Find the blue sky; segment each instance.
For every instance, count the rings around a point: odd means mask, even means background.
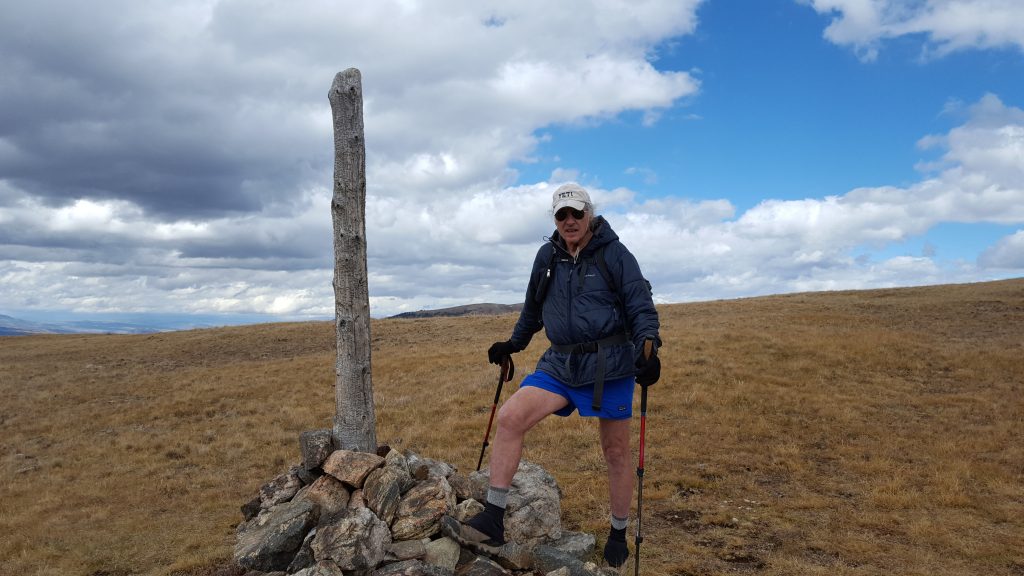
[[[644,269],[662,303],[814,290],[849,289],[981,281],[1024,276],[1024,4],[1014,0],[733,0],[493,2],[395,0],[374,3],[195,0],[164,7],[117,0],[85,8],[63,0],[0,7],[0,313],[27,318],[149,314],[220,315],[227,321],[321,318],[333,315],[330,211],[332,156],[328,88],[335,73],[353,65],[362,70],[367,138],[367,218],[371,305],[374,316],[476,302],[521,301],[531,259],[551,225],[550,192],[565,180],[583,183]]]
[[[1024,58],[1019,45],[996,50],[963,50],[943,57],[927,56],[927,39],[920,35],[888,41],[875,59],[866,62],[849,48],[831,43],[821,34],[832,18],[796,2],[720,0],[702,3],[697,12],[699,24],[695,34],[668,40],[654,48],[658,68],[692,71],[702,81],[700,94],[687,100],[650,127],[638,122],[635,114],[597,126],[561,126],[547,131],[553,138],[540,152],[570,165],[595,166],[591,174],[605,185],[640,189],[642,197],[728,198],[740,213],[767,198],[795,200],[842,194],[857,187],[911,184],[923,178],[919,164],[935,160],[939,154],[916,145],[924,135],[943,133],[963,122],[967,107],[991,92],[1009,103],[1024,101]],[[942,248],[941,259],[973,259],[986,247],[1017,229],[1015,225],[942,223],[918,236],[866,252],[881,257],[922,253],[926,245]],[[524,176],[542,178],[555,162],[519,166]]]
[[[741,211],[767,198],[795,199],[844,193],[859,186],[904,185],[921,179],[915,164],[936,157],[935,151],[920,150],[915,143],[924,135],[945,132],[963,121],[964,107],[991,92],[1012,103],[1024,98],[1024,56],[1019,47],[959,52],[942,58],[923,60],[921,38],[900,39],[886,44],[876,60],[864,63],[852,50],[830,43],[821,35],[831,18],[796,2],[720,0],[702,3],[697,13],[700,22],[695,34],[666,41],[655,48],[657,67],[673,70],[693,70],[702,83],[700,93],[676,107],[654,126],[644,127],[635,118],[587,127],[558,127],[549,146],[540,148],[568,164],[596,166],[606,186],[634,186],[653,196],[680,195],[695,198],[730,198]],[[643,182],[643,175],[625,173],[635,162],[657,173],[657,183]],[[525,174],[544,178],[548,164]]]

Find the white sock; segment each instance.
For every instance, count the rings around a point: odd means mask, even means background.
[[[611,517],[611,528],[618,530],[624,530],[628,525],[628,517],[624,518],[619,518],[612,514]]]
[[[506,508],[509,490],[509,488],[498,488],[490,485],[486,499],[487,502],[503,509]]]

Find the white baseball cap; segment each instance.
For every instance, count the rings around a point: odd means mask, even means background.
[[[562,208],[567,206],[579,210],[585,210],[592,204],[591,199],[587,191],[576,183],[568,183],[561,186],[553,192],[552,203],[552,211],[556,212]]]

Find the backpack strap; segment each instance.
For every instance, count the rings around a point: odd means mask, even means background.
[[[599,247],[591,258],[596,262],[599,271],[609,289],[616,297],[619,307],[623,314],[625,313],[625,305],[622,295],[618,289],[618,285],[611,273],[605,257],[605,251],[607,244]],[[542,275],[538,280],[534,298],[538,304],[543,304],[546,297],[549,283],[553,273],[553,269],[556,258],[556,249],[553,245],[546,267]]]
[[[620,308],[624,313],[624,302],[621,294],[618,289],[617,284],[608,267],[605,255],[605,251],[607,244],[598,247],[594,255],[594,259],[602,276],[610,290],[616,297]]]
[[[617,288],[618,284],[610,272],[604,257],[604,250],[607,245],[602,245],[595,254],[596,263],[610,290],[615,293],[621,310],[625,315],[625,305],[623,295],[619,293]],[[644,278],[648,293],[653,293],[651,282]]]
[[[546,268],[537,282],[534,298],[537,303],[542,305],[545,300],[553,270],[556,253],[556,249],[554,245],[552,245],[551,253],[548,259]]]

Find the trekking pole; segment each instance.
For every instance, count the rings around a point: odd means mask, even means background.
[[[641,385],[641,411],[639,457],[637,472],[638,483],[637,524],[635,543],[635,576],[639,576],[640,556],[640,546],[643,540],[642,531],[642,517],[644,464],[647,403],[647,386]],[[649,359],[653,351],[653,339],[646,339],[644,345],[643,352],[645,359]]]
[[[513,378],[515,369],[511,356],[505,356],[502,361],[501,368],[498,379],[497,387],[486,431],[483,439],[483,443],[476,468],[476,472],[480,470],[485,451],[489,444],[488,440],[497,405],[499,401],[503,383],[509,381]]]

